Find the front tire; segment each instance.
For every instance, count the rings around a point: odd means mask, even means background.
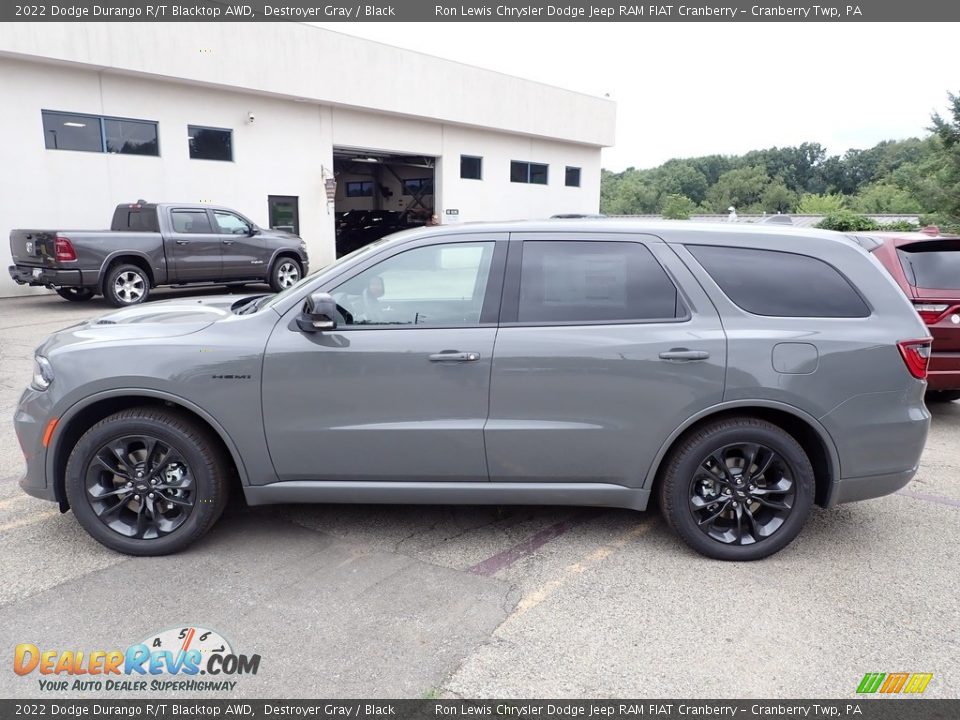
[[[121,264],[113,267],[109,270],[104,281],[103,293],[107,302],[114,307],[125,307],[145,302],[149,294],[150,288],[150,280],[148,274],[138,266],[130,264]]]
[[[292,286],[302,278],[302,268],[299,262],[291,257],[283,256],[275,262],[270,274],[269,282],[271,289],[275,292],[279,292]]]
[[[63,299],[73,302],[85,302],[91,300],[94,296],[94,291],[88,288],[65,287],[55,288],[55,292]]]
[[[208,531],[219,517],[226,504],[228,492],[226,465],[215,437],[184,414],[164,408],[140,407],[115,413],[96,424],[82,436],[70,454],[66,469],[65,487],[68,501],[80,525],[96,540],[110,549],[129,555],[146,556],[166,555],[184,549]]]
[[[813,504],[815,485],[813,468],[805,452],[793,437],[775,425],[759,419],[743,417],[726,419],[708,424],[685,438],[669,457],[658,486],[661,509],[668,523],[692,549],[709,557],[722,560],[757,560],[778,552],[795,538],[807,520]]]

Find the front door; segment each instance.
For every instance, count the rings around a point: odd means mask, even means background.
[[[213,210],[214,221],[221,238],[222,279],[226,281],[263,277],[266,262],[264,241],[260,235],[254,233],[254,227],[250,222],[235,213],[224,210]]]
[[[165,238],[168,262],[172,261],[174,281],[178,283],[203,282],[218,282],[221,278],[221,237],[219,232],[214,228],[210,214],[206,209],[184,208],[170,210],[170,223],[171,231]]]
[[[603,482],[639,488],[655,455],[671,431],[696,412],[723,399],[726,341],[716,310],[671,249],[657,239],[623,235],[585,236],[572,233],[523,233],[511,237],[500,329],[496,341],[491,383],[490,413],[485,434],[491,480],[513,482]],[[680,293],[672,277],[684,280]]]
[[[269,195],[268,201],[269,228],[285,230],[300,236],[298,200],[298,196],[287,196]]]
[[[486,481],[488,477],[482,430],[487,416],[490,373],[506,243],[505,236],[480,235],[425,239],[399,248],[386,258],[373,258],[349,277],[317,288],[332,293],[340,313],[336,330],[303,334],[294,323],[300,308],[291,309],[279,322],[267,343],[263,374],[263,415],[271,457],[280,480],[443,481]]]

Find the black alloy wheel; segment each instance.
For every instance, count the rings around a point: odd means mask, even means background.
[[[726,544],[749,545],[770,537],[782,527],[792,511],[796,497],[796,488],[789,465],[783,457],[767,446],[755,443],[735,443],[721,448],[711,453],[702,461],[689,486],[689,507],[700,531],[712,539]]]
[[[95,453],[87,467],[85,475],[86,489],[92,509],[102,523],[115,532],[130,538],[151,539],[167,535],[180,527],[193,510],[195,502],[194,481],[191,470],[180,451],[156,437],[148,435],[130,435],[120,437],[100,447]]]

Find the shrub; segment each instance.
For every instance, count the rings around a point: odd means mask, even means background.
[[[879,224],[870,218],[847,210],[841,210],[827,215],[821,222],[816,225],[817,228],[844,232],[867,231],[875,231],[880,229]]]

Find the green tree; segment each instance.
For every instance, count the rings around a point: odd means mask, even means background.
[[[767,185],[764,189],[761,196],[761,204],[764,211],[772,213],[790,213],[798,200],[798,194],[790,190],[782,179],[778,177]]]
[[[656,188],[664,195],[683,195],[698,204],[705,199],[708,186],[707,179],[702,172],[687,162],[671,160],[653,171],[651,179]]]
[[[932,117],[933,124],[932,129],[942,148],[942,162],[938,175],[943,191],[942,205],[936,209],[956,219],[960,219],[960,94],[956,95],[950,93],[949,98],[949,114],[946,119],[936,112]]]
[[[662,216],[667,219],[684,220],[689,219],[691,214],[696,210],[697,206],[693,200],[681,194],[670,194],[663,197],[661,212]]]
[[[865,186],[852,199],[850,203],[851,209],[863,213],[918,213],[923,211],[921,204],[906,190],[889,181],[878,181]]]
[[[764,167],[760,165],[740,168],[725,172],[708,191],[706,203],[711,210],[720,213],[725,212],[731,205],[741,212],[755,211],[760,208],[762,195],[770,181]]]
[[[801,197],[795,211],[800,214],[815,215],[826,215],[835,213],[845,208],[846,204],[846,199],[843,195],[838,193],[830,194],[816,194],[806,193]]]

